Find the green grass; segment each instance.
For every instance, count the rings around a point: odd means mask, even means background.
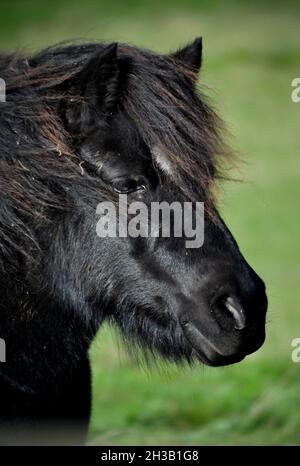
[[[100,341],[92,351],[92,358],[94,362],[94,405],[90,440],[91,444],[127,445],[134,444],[169,444],[173,445],[214,444],[300,444],[300,413],[298,407],[300,402],[299,379],[299,366],[291,363],[289,354],[285,357],[272,357],[262,353],[249,357],[247,361],[236,366],[215,369],[199,367],[194,369],[165,367],[150,371],[135,367],[127,361],[124,355],[121,363],[116,352],[116,339],[105,330]]]
[[[234,145],[241,154],[242,164],[233,174],[244,181],[223,185],[222,212],[247,259],[266,281],[269,298],[269,313],[266,344],[260,351],[239,364],[225,369],[181,368],[168,367],[146,371],[134,366],[122,352],[120,359],[116,338],[106,329],[101,331],[92,349],[94,403],[90,437],[91,444],[300,444],[300,365],[291,362],[291,339],[300,336],[300,221],[299,217],[300,171],[300,104],[293,104],[290,97],[292,79],[300,76],[300,9],[296,2],[255,2],[251,10],[246,1],[216,2],[183,1],[149,2],[128,1],[100,2],[95,0],[54,2],[25,1],[0,3],[0,39],[2,48],[27,46],[33,49],[75,37],[125,41],[161,51],[171,50],[200,34],[204,36],[204,64],[199,84],[213,88],[208,92],[225,118],[234,137]]]

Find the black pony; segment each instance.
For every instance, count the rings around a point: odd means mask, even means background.
[[[108,320],[119,327],[125,339],[149,353],[178,362],[200,361],[215,366],[238,362],[261,346],[265,336],[265,318],[267,303],[264,284],[243,258],[234,239],[217,212],[213,194],[215,182],[220,177],[219,162],[228,152],[221,136],[221,123],[200,92],[196,92],[196,82],[201,64],[202,40],[197,38],[193,43],[173,54],[162,55],[121,44],[98,44],[62,45],[47,49],[29,58],[16,54],[0,55],[0,76],[6,83],[6,102],[0,102],[0,336],[6,343],[6,362],[0,366],[0,443],[34,444],[83,443],[88,425],[91,401],[90,372],[87,351],[103,320]],[[96,206],[100,201],[115,199],[119,192],[128,194],[129,202],[139,199],[149,205],[154,201],[203,201],[205,205],[205,241],[200,249],[186,249],[184,237],[156,238],[99,238],[96,233]]]

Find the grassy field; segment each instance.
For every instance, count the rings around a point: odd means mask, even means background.
[[[294,2],[252,2],[251,10],[246,2],[226,2],[188,1],[144,2],[138,0],[105,2],[93,0],[54,1],[48,2],[27,1],[13,2],[0,2],[0,43],[2,48],[21,47],[35,48],[71,38],[81,38],[124,41],[160,51],[172,50],[199,35],[204,36],[204,63],[199,84],[209,86],[208,94],[212,97],[234,136],[233,143],[241,155],[241,166],[233,175],[244,181],[223,185],[222,212],[247,259],[266,281],[269,298],[269,312],[266,344],[261,350],[238,365],[223,369],[159,367],[150,371],[135,367],[120,347],[117,336],[107,328],[101,331],[92,349],[94,403],[90,437],[90,444],[184,444],[300,444],[300,365],[291,361],[291,340],[300,336],[300,227],[299,210],[300,178],[300,105],[291,101],[291,80],[300,76],[300,7]]]

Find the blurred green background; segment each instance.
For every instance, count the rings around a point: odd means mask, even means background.
[[[245,256],[266,282],[269,296],[269,310],[266,343],[262,349],[238,365],[221,369],[160,366],[149,371],[134,365],[125,354],[117,336],[109,328],[102,329],[91,351],[93,370],[93,411],[89,442],[93,444],[183,444],[300,444],[300,364],[293,363],[291,341],[300,335],[300,237],[299,202],[300,186],[300,105],[291,101],[291,80],[300,76],[300,2],[234,1],[169,0],[163,1],[114,0],[105,2],[100,0],[0,1],[0,48],[5,49],[26,47],[31,50],[72,38],[127,42],[162,52],[174,50],[200,34],[204,39],[204,61],[200,82],[208,86],[209,93],[234,136],[234,146],[241,155],[241,165],[232,175],[244,181],[224,184],[221,209]]]

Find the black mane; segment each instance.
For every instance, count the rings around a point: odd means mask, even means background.
[[[23,253],[28,254],[30,249],[37,247],[31,226],[31,222],[48,221],[47,209],[70,209],[74,202],[88,204],[111,194],[93,170],[87,167],[76,151],[76,141],[66,128],[60,111],[65,105],[82,103],[83,97],[67,90],[67,85],[93,57],[98,57],[106,45],[93,43],[74,45],[60,45],[46,49],[28,58],[18,53],[2,56],[0,62],[0,75],[6,82],[7,96],[6,103],[1,103],[0,124],[0,251],[1,263],[8,246],[13,246]],[[124,80],[118,106],[138,125],[142,137],[149,147],[157,147],[168,157],[174,168],[174,181],[181,189],[206,202],[208,210],[212,200],[211,188],[218,172],[220,156],[228,155],[228,151],[221,136],[221,122],[200,93],[192,92],[191,83],[195,83],[197,78],[196,71],[179,62],[175,57],[156,54],[125,45],[118,45],[118,59],[120,64],[119,81]],[[112,84],[107,91],[113,100],[117,91]]]

